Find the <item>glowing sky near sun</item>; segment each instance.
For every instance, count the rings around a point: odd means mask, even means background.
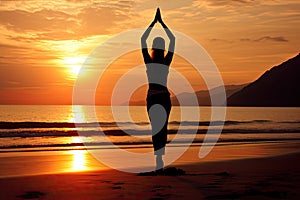
[[[161,7],[163,19],[170,28],[181,32],[191,37],[205,48],[217,64],[224,80],[225,84],[240,84],[253,81],[266,70],[294,56],[299,53],[300,41],[300,2],[296,0],[199,0],[175,1],[141,0],[119,0],[103,1],[93,0],[29,1],[0,1],[0,104],[70,104],[72,100],[72,91],[74,82],[87,55],[99,44],[111,36],[120,32],[136,28],[147,27],[152,20],[156,7]],[[122,70],[117,72],[107,72],[106,79],[114,79],[118,77],[117,73],[121,73],[142,63],[140,51],[116,62]],[[197,81],[199,77],[190,75],[190,80],[195,90],[206,88],[204,83]],[[177,57],[171,66],[183,70],[183,66],[189,66],[181,58]],[[188,76],[193,73],[190,68],[186,67],[184,73]],[[108,81],[107,91],[111,88]]]

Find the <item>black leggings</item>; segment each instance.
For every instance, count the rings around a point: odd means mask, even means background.
[[[165,146],[167,142],[167,132],[168,132],[167,128],[169,116],[171,109],[171,105],[170,94],[168,93],[161,93],[159,94],[148,95],[147,98],[147,110],[149,118],[151,123],[152,129],[152,139],[154,150],[154,154],[157,155],[164,155],[165,153]],[[165,110],[167,115],[166,120],[162,127],[157,133],[153,133],[153,129],[155,129],[155,125],[151,119],[151,117],[149,112],[150,108],[155,104],[158,104],[162,106]]]

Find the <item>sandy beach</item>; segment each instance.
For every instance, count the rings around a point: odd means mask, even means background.
[[[11,157],[2,153],[1,160],[0,199],[300,199],[300,161],[299,142],[284,143],[256,144],[249,144],[218,146],[204,160],[200,160],[196,157],[199,147],[192,147],[176,162],[172,166],[185,171],[185,175],[177,176],[159,175],[145,176],[117,171],[106,167],[87,155],[86,168],[71,168],[75,158],[65,152],[55,156],[50,152],[37,152],[38,156],[31,152],[27,157],[20,156],[16,153],[8,153]],[[10,171],[17,165],[20,170],[14,174]],[[26,161],[31,163],[31,171],[26,170]],[[37,162],[33,165],[34,159],[31,158],[35,157]]]

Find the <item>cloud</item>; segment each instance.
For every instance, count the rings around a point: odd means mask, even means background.
[[[0,89],[5,89],[5,88],[9,89],[16,88],[40,87],[44,88],[51,87],[56,84],[61,83],[69,84],[69,82],[66,82],[66,75],[64,71],[66,69],[53,65],[46,65],[39,67],[34,63],[22,62],[20,58],[18,62],[14,62],[16,63],[11,62],[7,64],[0,61]],[[42,64],[41,62],[40,60],[40,64]]]
[[[8,44],[4,44],[0,43],[0,51],[3,52],[5,51],[3,50],[10,50],[8,51],[14,50],[12,51],[21,50],[26,50],[30,49],[30,48],[19,46],[12,45]],[[2,54],[3,56],[3,53]]]
[[[77,3],[84,3],[91,2],[91,0],[66,0],[66,2]]]
[[[117,23],[125,20],[130,18],[128,16],[123,14],[117,10],[116,9],[106,8],[96,8],[90,7],[84,9],[78,14],[78,18],[80,22],[79,34],[81,35],[88,36],[94,35],[101,34],[111,33]]]
[[[227,43],[231,43],[234,41],[227,40],[225,39],[213,38],[208,41],[213,42],[222,42]]]
[[[248,6],[256,5],[258,4],[258,0],[198,0],[194,2],[193,1],[193,5],[200,8],[205,8],[210,10],[211,9],[219,9],[225,7],[235,7]]]
[[[21,65],[10,65],[12,64],[27,63],[31,63],[32,65],[36,64],[37,65],[44,61],[52,60],[57,59],[57,56],[45,49],[41,49],[33,46],[28,46],[16,45],[4,44],[0,43],[0,53],[1,51],[0,60],[0,68],[4,69],[7,68],[12,68],[16,67],[19,68],[23,66]]]
[[[36,31],[40,32],[52,30],[56,30],[60,28],[70,28],[76,25],[74,18],[70,15],[63,12],[43,9],[38,11],[32,12],[21,10],[4,10],[0,11],[0,23],[7,28],[18,32],[23,31]]]
[[[262,42],[266,41],[281,42],[288,42],[288,41],[285,37],[281,36],[274,37],[270,36],[263,36],[265,37],[261,37],[257,39],[253,39],[245,38],[240,39],[240,41],[245,42]]]
[[[56,40],[79,39],[86,37],[95,35],[110,34],[114,32],[117,26],[116,25],[129,19],[133,12],[130,12],[130,7],[134,4],[129,1],[118,1],[116,2],[111,2],[104,5],[97,3],[78,9],[76,13],[69,13],[52,9],[42,9],[34,11],[22,10],[18,9],[14,10],[0,10],[0,24],[8,30],[16,32],[13,36],[28,38],[30,40],[37,40],[42,39],[47,40]],[[73,10],[71,7],[69,10]]]
[[[205,5],[218,7],[223,6],[246,6],[251,5],[266,6],[279,6],[295,4],[293,5],[299,5],[299,2],[297,2],[294,0],[287,0],[283,1],[279,0],[200,0],[197,2],[201,2],[205,4]]]
[[[65,39],[70,37],[74,37],[74,30],[78,29],[79,24],[75,17],[76,17],[60,11],[56,11],[47,9],[43,9],[38,11],[30,12],[22,10],[4,10],[0,11],[0,25],[4,26],[8,31],[14,31],[9,35],[5,37],[14,41],[21,40],[25,42],[33,41],[41,39]]]
[[[256,0],[206,0],[207,4],[211,6],[224,6],[241,5],[252,4],[256,2]]]

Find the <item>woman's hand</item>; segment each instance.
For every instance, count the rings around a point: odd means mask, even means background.
[[[157,8],[155,19],[156,23],[158,20],[159,23],[163,23],[161,16],[160,10],[161,9]]]

